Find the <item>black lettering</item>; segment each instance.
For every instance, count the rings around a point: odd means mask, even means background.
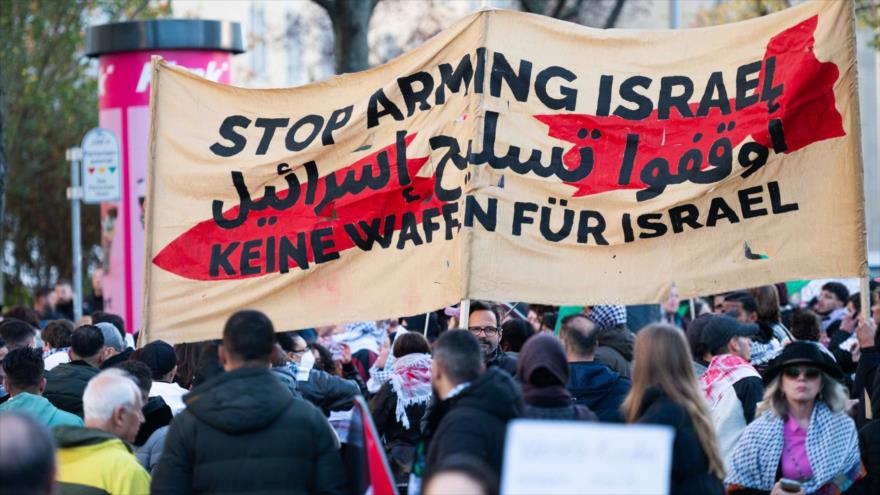
[[[459,93],[463,84],[466,95],[474,73],[470,56],[469,54],[462,57],[457,67],[453,70],[451,64],[446,63],[439,65],[440,76],[441,80],[436,90],[435,97],[435,105],[439,105],[445,103],[446,99],[445,89],[448,88],[451,93]]]
[[[265,256],[266,266],[266,273],[274,273],[276,268],[276,246],[275,237],[271,236],[266,239],[266,252]]]
[[[742,218],[747,219],[767,215],[768,211],[765,208],[755,209],[752,207],[763,202],[763,198],[759,196],[755,197],[756,194],[759,195],[763,192],[763,186],[755,186],[738,191],[738,196],[741,208]]]
[[[254,275],[260,273],[260,266],[251,266],[251,261],[258,260],[260,254],[259,249],[262,244],[262,240],[258,239],[244,242],[240,258],[240,275]]]
[[[614,110],[614,115],[627,120],[642,120],[650,116],[653,110],[653,103],[650,98],[635,91],[636,88],[641,88],[648,89],[653,81],[649,78],[644,76],[632,76],[623,81],[620,87],[620,97],[625,101],[629,103],[634,103],[638,106],[634,109],[630,109],[620,105]]]
[[[501,81],[504,80],[516,100],[523,102],[527,101],[531,77],[532,62],[522,59],[519,66],[519,74],[515,73],[505,57],[499,52],[494,52],[492,69],[490,77],[490,95],[496,97],[500,97],[501,93]]]
[[[334,110],[327,122],[327,124],[322,133],[322,143],[324,146],[336,144],[332,133],[345,126],[351,118],[353,109],[353,105],[350,105],[341,109]]]
[[[209,275],[212,277],[218,277],[220,269],[222,266],[225,275],[236,275],[234,269],[229,261],[230,256],[241,243],[237,241],[234,241],[221,251],[221,244],[213,244],[209,266]]]
[[[717,197],[712,199],[710,204],[706,222],[706,227],[715,227],[719,219],[726,219],[732,224],[739,223],[740,220],[734,211],[722,197]]]
[[[370,251],[376,242],[383,248],[387,248],[390,246],[394,230],[395,220],[395,215],[390,215],[384,219],[384,232],[379,233],[381,230],[382,218],[374,218],[368,223],[363,220],[358,221],[358,225],[363,233],[362,236],[355,224],[345,224],[343,228],[348,235],[358,248],[364,251]]]
[[[723,115],[731,114],[730,103],[724,82],[722,72],[716,71],[711,74],[708,81],[697,111],[696,116],[699,117],[707,116],[710,109],[714,107],[720,109]],[[716,91],[718,94],[717,98],[714,98]]]
[[[665,120],[670,118],[670,109],[674,106],[682,117],[693,117],[693,114],[688,103],[693,94],[694,87],[692,81],[688,77],[682,76],[669,76],[661,78],[658,105],[658,120]],[[676,86],[681,87],[682,91],[680,95],[672,96],[673,90]]]
[[[323,126],[324,120],[322,116],[313,114],[305,116],[295,123],[288,131],[286,138],[286,148],[291,151],[298,152],[308,147],[320,132]],[[306,138],[301,141],[297,140],[296,135],[301,128],[306,125],[311,125],[312,129]]]
[[[765,65],[765,69],[763,83],[763,87],[761,93],[761,101],[768,102],[768,113],[771,114],[775,112],[780,108],[780,104],[776,100],[783,94],[784,84],[773,86],[773,81],[775,73],[776,59],[775,55],[767,58]]]
[[[735,109],[738,111],[758,103],[760,96],[756,93],[748,96],[748,92],[755,90],[759,84],[759,77],[749,79],[749,76],[760,73],[762,61],[758,61],[740,66],[737,70],[736,81],[736,90]]]
[[[487,208],[484,210],[474,196],[468,195],[465,202],[464,227],[473,227],[475,218],[486,231],[490,232],[494,232],[496,228],[497,218],[497,198],[488,198]]]
[[[445,240],[452,240],[454,236],[453,228],[456,234],[460,229],[461,225],[458,219],[454,216],[459,210],[458,203],[446,203],[441,208],[441,210],[445,225]]]
[[[385,94],[383,89],[379,89],[371,95],[368,103],[367,124],[368,129],[378,126],[380,118],[387,115],[391,115],[394,120],[399,121],[405,120],[403,114],[393,102],[389,100]],[[381,110],[378,108],[381,104]]]
[[[662,214],[658,213],[649,213],[637,217],[637,223],[641,229],[649,230],[651,232],[641,232],[639,235],[640,238],[645,239],[659,237],[667,233],[668,228],[662,221]]]
[[[239,153],[245,148],[247,140],[244,136],[235,131],[236,127],[246,128],[252,123],[250,119],[241,115],[233,115],[224,119],[219,129],[219,133],[221,137],[231,142],[231,146],[224,145],[216,142],[210,146],[210,150],[216,155],[223,157],[228,157],[233,156]]]
[[[334,248],[335,244],[332,238],[333,232],[332,227],[326,227],[317,229],[312,231],[310,237],[315,264],[320,264],[340,258],[340,253],[335,251],[329,252],[327,251]]]
[[[439,232],[440,228],[441,228],[439,223],[434,220],[441,215],[439,208],[430,208],[422,211],[422,225],[424,233],[425,243],[431,243],[433,238],[433,232]]]
[[[307,245],[304,232],[300,232],[296,234],[297,242],[295,246],[287,236],[281,236],[279,240],[278,256],[279,258],[279,273],[289,273],[289,262],[292,258],[295,265],[303,270],[308,269],[308,265]]]
[[[626,139],[626,143],[618,181],[620,185],[629,185],[631,180],[631,176],[639,144],[639,135],[634,133],[628,133]]]
[[[405,212],[401,219],[401,227],[397,245],[397,250],[403,250],[407,241],[411,241],[416,246],[420,245],[424,242],[419,235],[417,227],[417,223],[415,215],[411,212]]]
[[[433,77],[427,72],[421,71],[414,74],[396,79],[404,100],[407,111],[407,116],[413,116],[417,103],[420,111],[428,110],[432,106],[428,103],[428,99],[433,91],[434,84]],[[414,89],[414,83],[418,83],[420,89]]]
[[[767,184],[767,186],[770,198],[771,210],[773,214],[780,214],[799,210],[799,205],[796,203],[782,204],[780,187],[778,181],[772,181]]]
[[[483,91],[485,71],[486,47],[481,47],[476,50],[477,58],[477,63],[475,77],[475,92],[482,95]]]
[[[684,231],[684,224],[695,230],[704,226],[698,222],[699,210],[694,204],[684,204],[679,206],[674,207],[669,210],[670,222],[674,233],[680,233]]]
[[[526,216],[526,212],[536,213],[539,209],[538,204],[531,203],[515,202],[514,207],[514,211],[512,227],[512,234],[516,236],[522,236],[522,225],[527,224],[534,224],[534,218]]]
[[[268,118],[258,118],[255,122],[255,127],[263,128],[264,130],[261,140],[256,151],[256,155],[264,155],[268,149],[276,129],[280,127],[286,127],[289,123],[289,118],[276,118],[272,119]]]
[[[570,234],[574,218],[574,211],[566,207],[563,211],[563,221],[561,227],[555,233],[551,228],[550,224],[552,213],[552,208],[548,206],[542,206],[541,210],[539,231],[545,239],[551,242],[559,242],[565,239]]]
[[[562,96],[557,98],[551,97],[547,91],[547,87],[550,80],[557,77],[569,82],[573,82],[577,76],[570,71],[562,67],[556,66],[550,66],[539,72],[536,77],[535,84],[535,93],[541,102],[549,109],[558,110],[564,109],[568,111],[574,111],[576,106],[577,94],[577,89],[561,85],[559,91]]]
[[[628,213],[624,213],[622,216],[622,226],[624,234],[624,242],[627,243],[633,242],[635,240],[632,226],[631,215]]]
[[[590,210],[580,210],[577,234],[577,242],[583,244],[588,244],[590,235],[593,235],[596,245],[609,245],[608,241],[604,238],[603,234],[606,227],[606,222],[604,218],[599,212]],[[596,220],[595,225],[591,225],[591,220]]]
[[[613,75],[602,75],[600,78],[600,83],[598,100],[597,105],[597,116],[609,116],[610,110],[611,95],[613,83]]]

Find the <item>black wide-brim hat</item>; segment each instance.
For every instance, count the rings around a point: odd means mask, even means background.
[[[780,355],[771,362],[763,377],[763,381],[766,386],[788,366],[793,365],[809,365],[817,368],[836,380],[841,382],[844,378],[844,373],[831,356],[819,349],[818,344],[805,341],[797,341],[789,344],[785,347]]]

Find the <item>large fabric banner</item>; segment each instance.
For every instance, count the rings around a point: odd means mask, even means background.
[[[155,59],[153,71],[145,320],[147,340],[192,341],[219,337],[226,317],[242,307],[264,310],[282,330],[356,320],[417,314],[469,298],[554,304],[653,303],[674,282],[684,297],[786,280],[861,275],[865,269],[865,237],[852,5],[844,1],[817,1],[754,20],[711,28],[676,31],[595,30],[538,16],[500,10],[483,11],[466,18],[414,50],[381,67],[297,88],[253,91],[216,84]]]

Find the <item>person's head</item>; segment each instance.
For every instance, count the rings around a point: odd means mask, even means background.
[[[102,268],[99,267],[94,270],[91,277],[91,284],[94,296],[101,297],[103,293],[102,286],[104,273]]]
[[[0,437],[0,492],[9,494],[32,495],[50,494],[54,492],[53,487],[56,470],[55,459],[55,443],[48,429],[30,416],[14,411],[0,412],[0,429],[3,433]]]
[[[61,319],[49,321],[41,333],[41,338],[44,344],[43,351],[48,351],[54,349],[61,349],[70,347],[72,334],[74,329],[73,323],[68,320]]]
[[[724,313],[737,319],[743,323],[754,323],[758,321],[758,304],[754,297],[747,292],[740,291],[730,293],[725,296],[724,304]]]
[[[592,361],[598,344],[598,325],[585,315],[580,313],[567,316],[563,318],[560,330],[560,336],[564,345],[568,361],[572,362],[587,361]]]
[[[131,359],[144,363],[149,369],[151,373],[151,379],[160,382],[170,383],[173,381],[177,371],[177,366],[176,355],[173,347],[169,344],[161,340],[157,340],[147,344],[133,354]]]
[[[502,335],[500,345],[503,351],[508,352],[519,352],[524,344],[535,332],[533,326],[529,321],[516,318],[506,320],[502,325]]]
[[[66,280],[60,280],[55,286],[55,293],[56,299],[58,304],[65,304],[71,302],[73,298],[73,292],[72,287],[70,282]]]
[[[694,361],[706,361],[710,358],[707,346],[702,340],[702,335],[706,325],[714,315],[710,313],[699,316],[695,319],[687,326],[686,337],[691,354]]]
[[[23,306],[15,306],[3,313],[3,319],[17,319],[29,324],[35,329],[40,327],[40,323],[41,317],[36,311],[31,308]]]
[[[298,364],[302,363],[305,356],[311,352],[305,339],[297,331],[290,331],[288,332],[281,332],[276,334],[276,338],[277,342],[285,353],[288,359]]]
[[[476,380],[484,370],[483,353],[480,343],[469,331],[457,330],[450,330],[442,334],[434,344],[432,367],[432,383],[435,390],[441,399],[445,399],[449,392],[458,385]]]
[[[585,314],[595,323],[600,331],[616,328],[624,327],[627,322],[626,308],[622,305],[595,305],[589,308],[589,313]]]
[[[674,283],[669,285],[662,298],[661,306],[666,313],[674,313],[678,311],[681,300],[677,286]]]
[[[72,361],[81,360],[86,362],[95,367],[100,367],[105,358],[104,334],[101,329],[94,325],[85,325],[74,329],[71,338],[71,343],[70,356]]]
[[[471,301],[468,323],[468,329],[477,339],[484,353],[484,357],[488,357],[494,354],[500,343],[502,334],[502,330],[499,324],[499,318],[497,313],[492,305],[486,302],[480,301]]]
[[[117,368],[111,368],[101,372],[90,380],[83,393],[83,406],[85,426],[98,429],[112,434],[130,443],[135,439],[140,426],[144,421],[142,410],[144,403],[142,393],[129,373]]]
[[[397,336],[393,344],[392,353],[395,358],[400,358],[407,355],[419,353],[424,354],[430,354],[431,350],[430,345],[427,340],[422,334],[415,332],[408,332]]]
[[[766,285],[750,289],[747,292],[753,297],[757,304],[757,321],[763,322],[771,325],[780,321],[780,300],[776,285]]]
[[[201,354],[195,365],[193,375],[189,383],[190,388],[195,387],[223,373],[224,369],[219,360],[218,351],[220,345],[218,341],[205,342],[201,350]]]
[[[792,312],[791,319],[791,333],[794,338],[799,341],[810,341],[819,342],[821,334],[820,318],[812,311],[805,308],[797,308]]]
[[[724,308],[724,301],[726,297],[726,293],[720,293],[714,295],[710,298],[712,302],[712,313],[719,315],[723,315],[725,311]]]
[[[36,289],[34,296],[34,309],[37,311],[45,311],[54,309],[56,301],[54,290],[44,286],[43,286]]]
[[[104,360],[122,352],[125,348],[124,340],[121,336],[117,329],[113,324],[105,322],[100,322],[93,325],[100,329],[104,338],[105,354]]]
[[[751,337],[757,334],[760,328],[755,324],[747,324],[728,316],[718,316],[712,315],[706,323],[702,332],[701,339],[712,356],[727,354],[734,354],[748,361],[751,356]]]
[[[105,323],[110,323],[115,327],[123,340],[125,340],[126,332],[125,320],[119,315],[102,311],[96,311],[91,314],[92,324]]]
[[[13,318],[8,318],[0,322],[0,336],[6,341],[6,345],[10,350],[25,347],[34,347],[36,331],[34,327],[23,321]]]
[[[144,403],[148,400],[150,391],[152,386],[152,371],[145,363],[134,360],[128,360],[114,364],[111,368],[118,368],[128,373],[134,381],[141,392]]]
[[[849,291],[845,285],[839,282],[827,282],[821,287],[821,291],[813,308],[818,314],[825,315],[844,307],[847,303],[849,296]]]
[[[317,342],[315,342],[308,345],[315,360],[315,367],[328,373],[332,374],[336,374],[336,364],[333,358],[331,351],[324,346]]]
[[[23,392],[39,395],[43,392],[46,382],[44,376],[44,361],[40,350],[28,347],[11,350],[3,360],[2,365],[4,374],[3,384],[8,393],[13,396]]]
[[[254,310],[243,310],[235,313],[228,319],[224,328],[222,344],[219,349],[219,359],[224,368],[228,371],[244,367],[271,367],[271,358],[274,350],[275,340],[273,324],[264,313]]]
[[[517,365],[517,379],[522,383],[526,393],[530,389],[537,389],[554,386],[565,386],[569,379],[569,368],[565,352],[562,345],[556,337],[546,334],[540,334],[529,340],[524,346],[518,358]]]
[[[497,475],[485,463],[482,459],[468,454],[453,454],[445,459],[435,468],[425,480],[423,494],[428,495],[446,495],[450,494],[465,495],[494,495],[498,494]]]
[[[800,405],[812,406],[817,400],[824,401],[833,412],[844,411],[848,397],[845,388],[838,382],[844,378],[844,374],[831,357],[824,353],[812,342],[792,342],[783,351],[770,365],[763,378],[766,386],[761,410],[769,409],[778,416],[784,417],[789,410]]]
[[[652,324],[640,330],[636,336],[634,348],[634,363],[631,389],[622,406],[626,420],[630,423],[637,421],[641,413],[644,396],[649,388],[659,389],[672,401],[681,406],[686,410],[693,424],[702,447],[709,459],[710,471],[718,478],[724,479],[724,463],[717,447],[715,430],[711,420],[705,399],[697,383],[684,334],[679,328],[663,324]]]

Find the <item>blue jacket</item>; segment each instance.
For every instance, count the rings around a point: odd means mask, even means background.
[[[597,362],[582,362],[569,363],[570,371],[570,378],[567,388],[571,392],[575,404],[586,406],[596,414],[601,422],[623,422],[623,416],[620,410],[621,405],[630,389],[631,381],[621,376],[605,365]]]
[[[0,406],[0,411],[18,411],[33,417],[43,424],[50,428],[65,425],[83,427],[83,420],[77,416],[59,409],[54,406],[45,398],[41,396],[23,392],[11,398],[5,402]]]

